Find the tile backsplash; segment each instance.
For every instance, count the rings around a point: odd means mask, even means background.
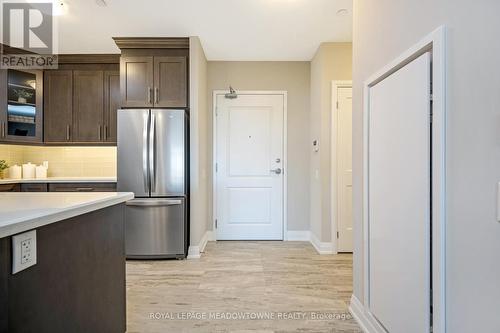
[[[26,163],[29,162],[36,164],[40,164],[44,161],[49,161],[49,165],[48,176],[53,177],[116,177],[117,152],[115,147],[63,147],[10,145],[0,144],[0,160],[3,159],[10,165]]]

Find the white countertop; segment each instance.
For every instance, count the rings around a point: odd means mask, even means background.
[[[117,181],[116,177],[48,177],[46,178],[38,178],[16,179],[0,179],[0,184],[35,183],[93,183],[97,183],[116,182]]]
[[[64,192],[10,192],[8,193],[0,193],[0,238],[6,237],[76,216],[125,202],[134,198],[133,192],[94,192],[88,193]]]

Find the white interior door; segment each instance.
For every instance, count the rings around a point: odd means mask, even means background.
[[[337,160],[338,206],[338,252],[353,252],[353,246],[352,209],[352,87],[339,87],[337,90],[337,99],[338,103],[337,116]]]
[[[216,178],[217,240],[283,240],[283,173],[284,141],[283,137],[284,95],[249,95],[241,94],[235,99],[228,99],[221,95],[217,95],[216,108],[216,153],[217,165]]]
[[[369,90],[368,196],[369,264],[369,309],[388,332],[422,333],[430,331],[430,223],[431,162],[430,157],[431,136],[430,117],[430,54],[426,53],[373,86]]]

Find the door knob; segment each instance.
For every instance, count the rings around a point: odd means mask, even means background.
[[[270,171],[274,173],[279,175],[280,174],[282,173],[282,169],[281,168],[277,168],[275,169],[271,169]]]

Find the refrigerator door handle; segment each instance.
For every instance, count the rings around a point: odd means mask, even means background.
[[[156,119],[155,114],[151,111],[151,116],[149,136],[149,168],[151,188],[151,192],[156,192],[156,167],[155,163],[156,157]]]
[[[149,114],[146,116],[144,116],[143,133],[143,151],[142,153],[143,161],[142,165],[143,169],[143,174],[144,190],[149,193],[148,174],[148,142]]]
[[[181,205],[182,201],[180,200],[170,199],[150,200],[152,199],[147,200],[143,200],[138,199],[134,200],[128,201],[127,200],[126,205],[129,206],[150,207],[167,206]]]

